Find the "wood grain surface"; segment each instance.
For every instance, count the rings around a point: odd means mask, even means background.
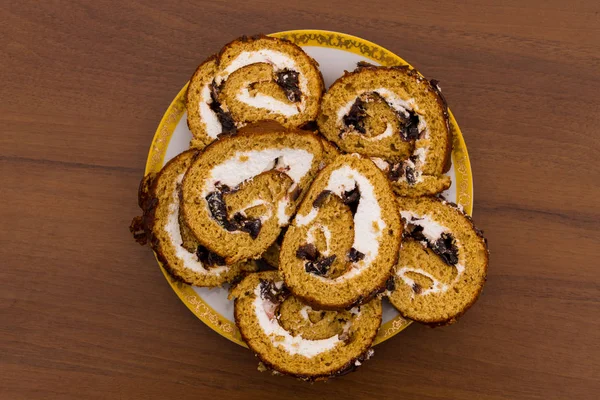
[[[538,1],[528,0],[439,2],[271,1],[95,1],[3,1],[0,10],[0,225],[0,399],[270,399],[293,398],[504,399],[597,399],[600,392],[600,9],[599,1]],[[240,34],[314,28],[346,32],[376,42],[402,56],[429,77],[438,78],[465,136],[472,162],[475,185],[475,221],[488,235],[491,253],[488,283],[479,302],[454,326],[436,329],[415,325],[376,348],[376,356],[357,372],[325,384],[308,384],[256,371],[257,360],[250,352],[222,338],[196,319],[175,296],[157,267],[150,251],[135,244],[127,230],[131,218],[137,214],[136,193],[153,133],[166,107],[201,61]]]

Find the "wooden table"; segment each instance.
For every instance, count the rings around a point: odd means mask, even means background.
[[[555,399],[597,399],[600,394],[600,128],[600,3],[596,1],[552,1],[456,2],[400,2],[292,1],[285,2],[249,1],[234,5],[219,1],[151,1],[127,2],[97,1],[6,1],[0,9],[0,27],[0,193],[2,199],[0,245],[0,399],[219,399],[242,398]],[[475,181],[475,220],[486,232],[492,250],[489,277],[482,299],[454,326],[436,329],[415,325],[376,348],[376,356],[358,372],[325,384],[307,384],[255,371],[257,361],[251,353],[217,335],[194,317],[171,291],[148,249],[135,244],[127,230],[131,217],[137,214],[136,193],[152,134],[168,104],[201,60],[231,39],[242,34],[310,27],[342,31],[372,40],[401,55],[428,76],[439,79],[468,143]]]

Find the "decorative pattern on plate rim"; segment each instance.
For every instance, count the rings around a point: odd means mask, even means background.
[[[288,40],[300,46],[317,46],[333,48],[337,48],[354,53],[358,53],[379,63],[386,66],[399,65],[408,65],[403,59],[399,64],[399,57],[382,47],[359,38],[348,35],[335,32],[317,31],[299,31],[302,33],[297,33],[294,31],[272,34],[279,38]]]
[[[376,44],[354,36],[336,32],[317,30],[296,30],[276,33],[269,35],[289,40],[301,46],[316,46],[334,48],[361,55],[385,66],[409,65],[405,60],[386,49]],[[214,310],[188,285],[173,279],[158,261],[161,270],[172,288],[181,300],[194,315],[215,331],[230,340],[242,346],[246,347],[241,338],[239,331],[233,322],[226,319]],[[169,106],[162,119],[155,134],[149,150],[145,171],[145,175],[151,172],[158,172],[164,164],[164,159],[171,137],[185,110],[185,94],[189,83],[186,83]],[[472,216],[473,202],[473,191],[471,167],[465,142],[459,127],[451,111],[449,110],[450,124],[453,135],[453,141],[452,160],[456,178],[454,183],[457,193],[456,202],[464,207],[465,212]],[[375,345],[384,341],[395,335],[410,325],[413,322],[398,316],[392,320],[383,323],[374,342]]]

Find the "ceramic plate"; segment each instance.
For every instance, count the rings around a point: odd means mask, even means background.
[[[403,59],[378,45],[360,38],[341,33],[317,30],[295,30],[271,34],[271,36],[288,39],[300,46],[319,63],[327,88],[347,70],[352,71],[360,60],[383,66],[408,65]],[[163,273],[173,290],[190,310],[202,321],[218,333],[235,343],[245,346],[233,319],[233,302],[227,299],[228,288],[198,288],[180,282],[170,277],[161,265],[160,267]],[[153,139],[148,156],[145,173],[156,172],[173,157],[187,149],[192,135],[187,126],[185,100],[186,84],[177,95],[164,115]],[[448,199],[463,206],[467,213],[472,214],[473,198],[472,175],[466,146],[457,123],[450,111],[450,119],[453,138],[452,167],[448,174],[452,179],[452,187],[443,194]],[[402,318],[388,302],[384,300],[383,322],[375,342],[380,343],[395,335],[412,323]],[[203,60],[199,57],[198,64]]]

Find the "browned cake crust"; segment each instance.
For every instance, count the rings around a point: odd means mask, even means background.
[[[198,243],[190,234],[188,226],[182,225],[182,219],[179,217],[178,233],[181,237],[181,246],[194,255],[192,261],[186,261],[177,256],[177,251],[169,241],[170,237],[165,231],[168,214],[167,209],[172,202],[178,202],[176,190],[178,186],[176,182],[177,174],[183,174],[188,167],[199,154],[197,150],[193,149],[184,152],[173,158],[157,174],[150,174],[142,179],[138,195],[138,202],[142,211],[142,216],[135,217],[131,223],[130,230],[137,242],[142,245],[149,244],[161,264],[170,275],[176,279],[191,285],[212,287],[221,285],[235,280],[247,273],[257,269],[257,265],[252,262],[245,262],[226,267],[217,267],[225,270],[216,274],[210,272],[211,265],[203,261],[205,270],[203,274],[189,265],[198,257],[197,262],[200,263],[200,255],[196,256]]]
[[[436,197],[415,199],[398,198],[399,207],[405,221],[404,239],[395,276],[395,286],[388,294],[391,303],[403,317],[432,326],[439,326],[452,324],[474,304],[481,294],[486,278],[489,259],[489,251],[482,231],[475,227],[471,217],[455,204]]]
[[[186,102],[188,114],[188,126],[193,133],[192,146],[201,149],[224,134],[233,134],[246,124],[268,119],[276,120],[288,128],[296,128],[309,124],[315,120],[317,116],[324,87],[322,75],[315,60],[310,57],[297,45],[287,40],[261,35],[255,35],[250,37],[246,36],[236,39],[227,44],[215,55],[204,61],[192,76],[186,95]],[[227,69],[234,59],[243,52],[255,52],[265,49],[272,52],[277,52],[296,62],[294,69],[281,68],[281,65],[290,65],[284,62],[280,63],[259,61],[255,59],[233,71]],[[299,113],[283,115],[280,111],[271,110],[263,104],[247,103],[258,94],[269,96],[288,105],[297,105]],[[243,92],[250,97],[243,100],[237,97]],[[214,119],[215,115],[219,123],[207,121]],[[266,54],[269,61],[271,55]],[[302,89],[305,81],[307,86]]]
[[[323,97],[321,111],[317,120],[322,133],[344,151],[350,153],[357,153],[381,160],[377,165],[384,169],[394,186],[394,190],[401,196],[417,197],[425,195],[434,195],[448,188],[451,183],[450,178],[442,175],[449,170],[451,163],[452,141],[448,110],[437,81],[428,81],[415,70],[407,66],[379,67],[360,62],[358,67],[352,72],[347,72],[334,83]],[[345,114],[340,121],[340,113]]]
[[[395,197],[386,178],[371,161],[357,155],[342,155],[319,173],[298,210],[296,217],[286,233],[280,253],[279,266],[286,284],[295,295],[315,308],[326,310],[348,309],[368,301],[385,290],[397,261],[401,238],[402,226],[397,210]],[[369,244],[354,239],[358,234],[369,240]]]
[[[284,374],[306,381],[323,381],[355,371],[365,361],[373,355],[371,347],[381,322],[382,309],[381,300],[375,299],[358,310],[337,312],[333,311],[324,312],[313,310],[307,312],[321,314],[322,319],[348,319],[344,324],[339,323],[340,327],[345,326],[341,332],[329,325],[325,327],[311,320],[298,324],[294,319],[297,315],[298,308],[304,304],[292,296],[285,286],[276,287],[275,282],[282,283],[278,271],[267,271],[248,276],[233,288],[230,296],[235,300],[234,313],[237,325],[244,341],[260,360],[262,365],[276,374]],[[338,344],[330,349],[309,357],[298,354],[292,354],[279,345],[280,341],[266,334],[262,327],[253,307],[256,297],[256,288],[260,285],[260,296],[265,293],[265,299],[260,301],[274,302],[273,319],[291,335],[298,336],[303,331],[323,339],[343,335]],[[292,306],[283,311],[286,307],[291,302]],[[305,322],[309,327],[304,326]]]
[[[272,223],[277,217],[276,209],[271,208],[275,203],[285,198],[288,202],[287,213],[291,217],[296,204],[300,201],[318,169],[323,153],[322,145],[318,137],[308,131],[282,129],[280,125],[268,122],[249,126],[235,135],[225,137],[210,144],[194,162],[184,179],[182,187],[183,196],[181,205],[186,222],[196,238],[202,245],[226,259],[228,265],[248,258],[257,259],[276,239],[279,233],[280,227],[275,227]],[[221,163],[232,160],[234,155],[241,151],[260,151],[266,148],[303,150],[313,155],[309,170],[299,183],[294,183],[284,170],[268,177],[264,175],[272,171],[261,173],[239,184],[237,188],[228,188],[226,192],[221,192],[223,198],[235,196],[239,193],[251,193],[271,210],[271,216],[262,222],[257,232],[246,232],[242,229],[234,230],[226,227],[226,221],[218,222],[207,199],[199,199],[200,191],[205,185],[204,181],[210,172]],[[253,219],[261,218],[266,212],[262,212]],[[243,162],[253,163],[253,159],[248,159]],[[226,219],[235,218],[233,214]],[[238,203],[244,200],[240,196]],[[261,190],[268,193],[259,194]]]

